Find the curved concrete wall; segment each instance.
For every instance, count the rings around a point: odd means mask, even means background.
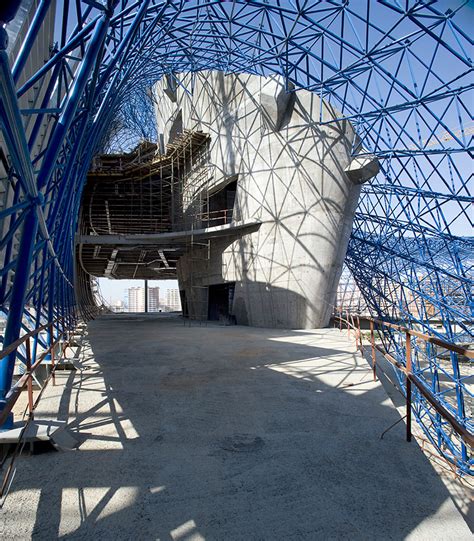
[[[258,219],[263,223],[258,231],[227,242],[213,242],[210,262],[186,256],[179,260],[178,276],[189,300],[196,299],[196,292],[191,291],[191,285],[206,285],[227,281],[236,282],[233,309],[237,322],[257,326],[291,328],[313,328],[327,325],[331,314],[360,189],[360,184],[377,171],[376,163],[360,164],[351,159],[356,141],[353,129],[347,121],[332,122],[340,114],[312,93],[300,90],[288,94],[280,77],[265,78],[252,75],[225,75],[220,72],[202,72],[178,76],[181,84],[172,89],[165,80],[156,86],[158,127],[167,143],[178,118],[182,129],[199,130],[211,134],[210,153],[211,167],[209,190],[237,177],[238,183],[233,219],[242,220]],[[189,310],[203,310],[202,293],[198,293],[201,302]]]

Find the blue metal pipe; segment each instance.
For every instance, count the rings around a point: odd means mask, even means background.
[[[0,50],[0,98],[1,104],[0,113],[2,116],[1,123],[3,126],[2,132],[8,135],[6,143],[12,159],[16,167],[19,178],[31,198],[36,198],[38,194],[34,177],[34,173],[30,157],[24,129],[21,116],[19,109],[14,85],[10,70],[8,56],[5,50]],[[0,34],[7,31],[0,27]]]
[[[41,108],[46,108],[50,102],[55,86],[57,83],[58,75],[63,64],[58,63],[54,68],[43,98],[41,104]],[[36,118],[28,141],[28,145],[30,150],[31,151],[35,143],[41,127],[44,116],[44,114],[38,114]]]
[[[3,304],[6,292],[7,285],[8,273],[3,275],[0,283],[0,305]],[[12,240],[14,235],[12,234],[6,246],[4,256],[4,262],[6,263],[10,261],[11,254],[12,250]],[[14,192],[12,204],[15,206],[17,202],[19,197],[19,192],[20,184],[21,183],[17,182],[14,188]],[[12,214],[10,217],[8,231],[16,231],[15,223],[16,221],[16,215]],[[0,241],[0,250],[3,243],[3,238]]]
[[[29,206],[31,204],[27,201],[22,201],[22,202],[14,204],[13,206],[9,207],[4,210],[0,212],[0,221],[9,216],[13,215],[19,210],[21,210]]]
[[[55,278],[56,269],[54,265],[52,265],[49,270],[48,289],[48,297],[47,318],[49,323],[54,324],[55,316],[56,287]],[[46,340],[48,348],[53,344],[54,340],[54,327],[47,329],[47,338]],[[46,355],[45,360],[51,360],[51,353]]]
[[[9,311],[4,339],[4,345],[7,346],[18,339],[22,322],[25,299],[30,276],[30,271],[35,242],[38,229],[38,217],[34,205],[27,212],[23,227],[17,259],[21,264],[17,266],[12,287],[12,292]],[[0,411],[5,400],[6,395],[11,387],[13,373],[16,355],[16,351],[0,360]]]
[[[39,31],[50,6],[52,0],[41,0],[34,17],[29,28],[26,36],[23,42],[12,69],[12,76],[15,84],[17,84],[23,68],[31,52],[31,49]]]
[[[94,32],[83,59],[62,114],[50,139],[48,147],[44,158],[42,167],[38,175],[38,188],[41,189],[48,184],[55,166],[59,154],[67,132],[72,123],[81,99],[90,74],[93,69],[103,44],[110,22],[110,15],[106,12],[100,19]]]
[[[8,149],[17,167],[17,171],[28,191],[26,195],[31,201],[31,207],[22,212],[25,216],[18,250],[17,263],[16,270],[11,290],[10,304],[4,338],[4,347],[18,339],[22,323],[25,300],[29,283],[30,272],[38,229],[38,218],[37,207],[41,204],[42,200],[37,191],[25,134],[17,102],[15,88],[9,67],[8,57],[5,50],[0,49],[0,96],[3,126],[10,126],[13,140],[7,140]],[[0,360],[0,410],[11,385],[16,355],[16,350],[6,357]],[[0,26],[0,45],[6,47],[5,35],[7,31]]]
[[[96,23],[99,18],[98,16],[85,25],[80,32],[79,32],[70,40],[66,46],[61,49],[32,76],[18,91],[17,95],[20,97],[37,82],[54,66],[61,62],[68,54],[82,43]]]
[[[36,309],[35,328],[41,327],[41,315],[43,303],[44,291],[44,281],[46,270],[45,258],[46,258],[48,252],[46,247],[42,250],[41,271],[38,292],[38,296],[36,302]],[[37,349],[39,337],[39,333],[37,333],[34,338],[33,342],[33,346],[31,354],[32,356],[32,362],[34,363],[36,359]]]

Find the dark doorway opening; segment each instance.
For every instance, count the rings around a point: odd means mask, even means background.
[[[212,321],[226,321],[230,322],[233,318],[232,313],[231,313],[235,287],[235,282],[231,283],[219,284],[209,286],[208,319]]]
[[[209,196],[209,227],[231,223],[233,216],[233,209],[236,196],[237,184],[237,180],[235,180],[226,185],[223,189]]]
[[[189,317],[189,314],[187,301],[186,294],[185,290],[180,290],[179,292],[180,296],[182,311],[182,316],[186,318]]]

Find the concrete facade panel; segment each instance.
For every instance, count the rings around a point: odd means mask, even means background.
[[[288,92],[282,79],[276,76],[267,78],[250,75],[226,75],[220,72],[202,72],[180,75],[175,101],[170,100],[160,83],[156,86],[158,128],[163,131],[165,143],[170,141],[177,117],[181,117],[183,129],[202,131],[211,135],[208,190],[231,177],[237,177],[237,193],[233,213],[234,219],[245,220],[254,219],[263,222],[258,231],[240,237],[231,242],[213,242],[210,258],[199,263],[190,253],[178,260],[178,275],[182,289],[186,290],[188,300],[193,298],[190,284],[204,285],[236,281],[232,312],[238,322],[256,326],[291,328],[315,328],[327,325],[335,300],[336,292],[362,182],[377,166],[354,162],[352,157],[357,151],[358,140],[350,123],[346,121],[332,122],[341,114],[316,95],[302,90]],[[188,187],[202,193],[203,186]]]

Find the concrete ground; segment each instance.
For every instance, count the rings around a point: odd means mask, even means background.
[[[120,316],[104,316],[90,323],[81,349],[77,352],[79,371],[57,374],[57,385],[48,389],[37,416],[64,419],[80,442],[78,451],[52,452],[21,458],[11,491],[0,513],[1,539],[153,539],[186,541],[209,540],[294,540],[359,539],[461,540],[473,538],[446,489],[415,442],[404,442],[404,423],[400,423],[381,440],[380,434],[400,417],[380,383],[372,381],[370,369],[344,334],[335,329],[307,331],[284,331],[232,326],[186,326],[176,317],[125,314]]]

